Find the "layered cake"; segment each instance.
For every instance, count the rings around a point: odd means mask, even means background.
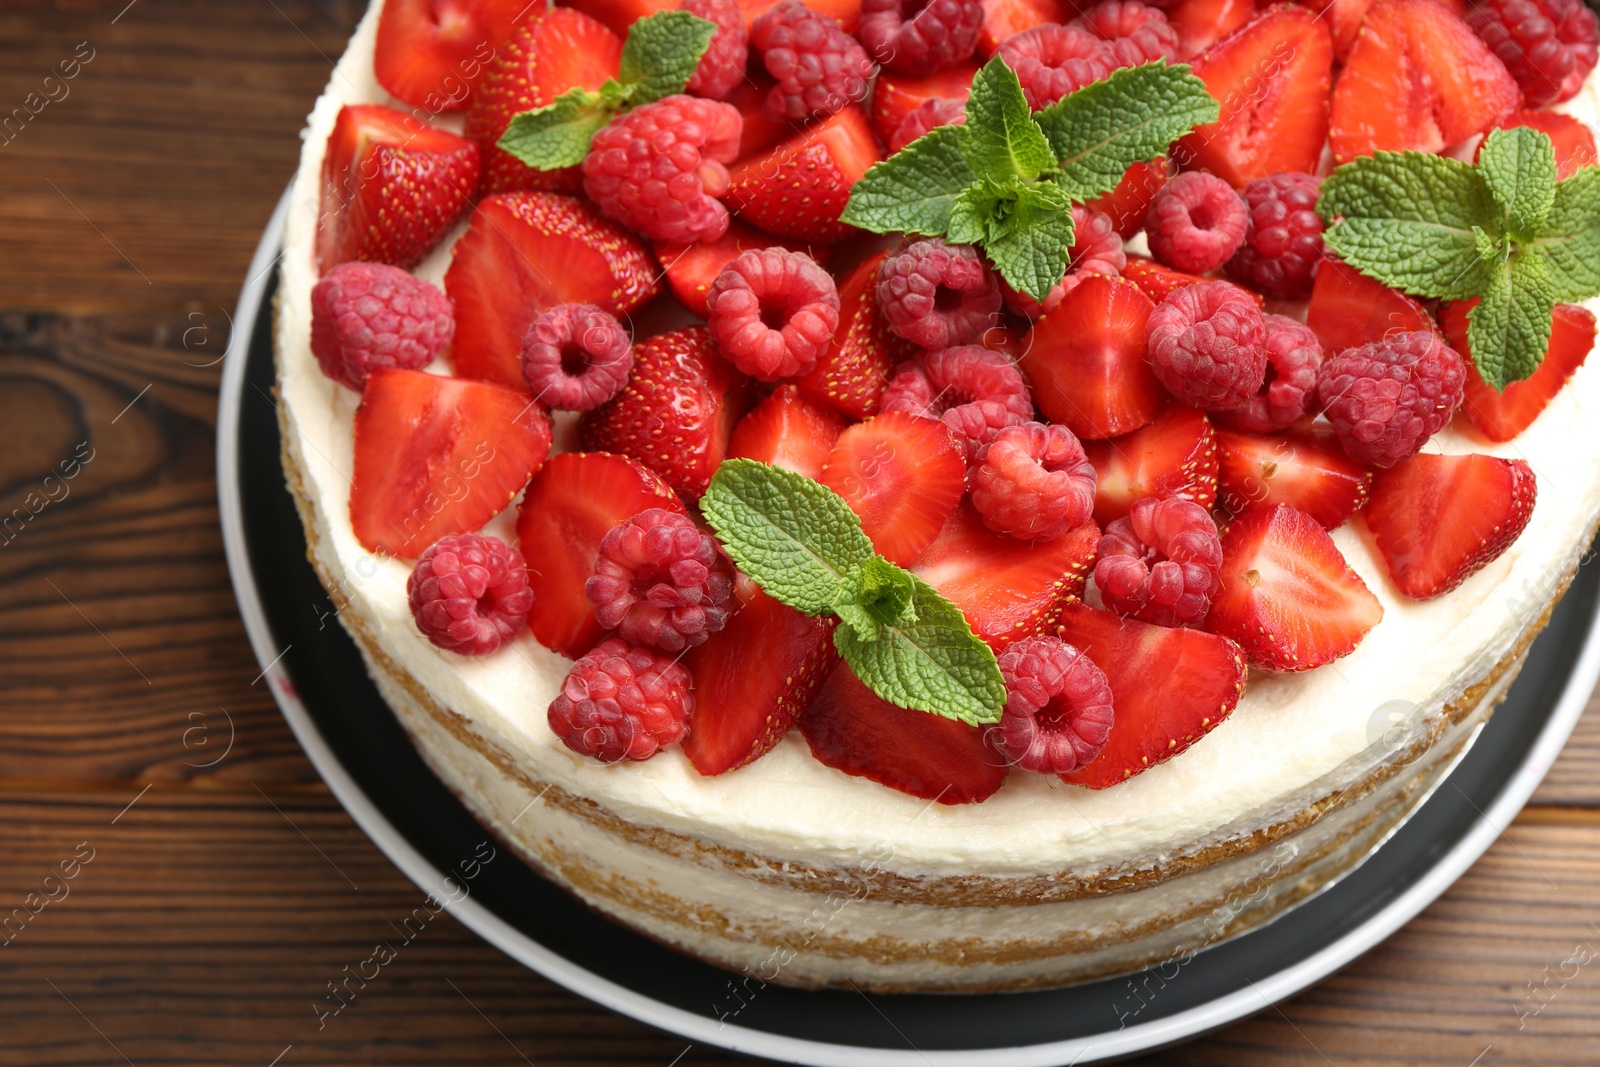
[[[430,765],[484,824],[544,875],[614,921],[755,981],[899,991],[1012,990],[1060,985],[1175,960],[1270,920],[1359,864],[1451,768],[1503,695],[1593,537],[1600,512],[1600,369],[1589,363],[1597,273],[1595,17],[1574,0],[1249,5],[865,0],[594,0],[576,5],[374,2],[310,116],[288,221],[274,324],[284,465],[316,570],[378,686]]]

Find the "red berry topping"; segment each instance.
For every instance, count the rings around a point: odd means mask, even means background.
[[[1242,191],[1248,218],[1243,244],[1227,264],[1228,273],[1240,281],[1271,296],[1287,299],[1305,299],[1310,295],[1314,274],[1323,253],[1323,223],[1315,208],[1320,189],[1320,179],[1307,173],[1284,172],[1251,181]]]
[[[1071,209],[1075,232],[1074,244],[1070,250],[1068,272],[1049,292],[1042,303],[1002,282],[1002,288],[1007,304],[1014,311],[1031,319],[1037,319],[1055,308],[1066,294],[1090,274],[1118,276],[1127,260],[1123,242],[1112,219],[1101,211],[1075,204]]]
[[[1260,390],[1268,363],[1264,346],[1266,330],[1263,314],[1247,292],[1227,282],[1200,282],[1174,290],[1151,312],[1147,325],[1148,357],[1156,377],[1176,398],[1201,409],[1227,409],[1243,405]]]
[[[1315,413],[1318,371],[1323,359],[1323,349],[1314,332],[1299,322],[1278,314],[1265,314],[1263,320],[1265,325],[1266,377],[1261,390],[1242,406],[1218,414],[1220,421],[1237,429],[1252,433],[1263,434],[1286,428],[1309,413]]]
[[[1237,193],[1222,179],[1204,172],[1186,172],[1173,178],[1154,196],[1146,222],[1147,236],[1151,253],[1164,264],[1189,273],[1203,273],[1221,268],[1244,242],[1250,214]]]
[[[886,251],[867,258],[839,280],[840,326],[827,352],[812,371],[797,382],[802,391],[854,420],[876,415],[895,363],[911,346],[891,333],[875,299],[878,268],[887,255]]]
[[[1218,588],[1223,555],[1217,527],[1205,508],[1189,500],[1173,496],[1165,499],[1145,498],[1135,502],[1128,516],[1109,523],[1100,541],[1095,580],[1106,607],[1159,625],[1174,626],[1202,621]]]
[[[1110,42],[1120,66],[1136,66],[1160,60],[1177,62],[1179,50],[1179,35],[1162,10],[1136,0],[1102,0],[1075,21]]]
[[[645,760],[683,739],[695,704],[690,675],[686,667],[651,649],[632,646],[618,638],[610,638],[576,661],[547,712],[550,727],[572,751],[610,764],[624,760]]]
[[[965,101],[955,97],[930,97],[904,116],[888,140],[888,148],[891,155],[935,128],[945,125],[962,125],[966,123]]]
[[[926,349],[937,349],[974,343],[996,322],[1002,299],[997,279],[976,249],[967,245],[950,245],[938,238],[918,240],[885,260],[878,271],[877,302],[894,333]]]
[[[1381,341],[1342,351],[1324,361],[1319,373],[1318,392],[1344,449],[1353,459],[1369,467],[1390,468],[1417,453],[1430,436],[1444,426],[1463,399],[1465,370],[1462,358],[1430,329],[1392,335]]]
[[[972,503],[990,529],[1024,540],[1049,540],[1090,519],[1095,501],[1096,474],[1076,436],[1064,426],[1029,422],[1001,429],[989,444],[978,451],[970,480]]]
[[[999,666],[1006,684],[1007,698],[997,731],[1000,748],[1011,761],[1026,770],[1049,775],[1072,772],[1097,757],[1106,742],[1114,720],[1112,692],[1104,672],[1076,647],[1054,636],[1037,636],[1018,641],[999,656]]]
[[[778,81],[766,97],[765,110],[770,117],[800,122],[837,113],[850,104],[865,99],[875,66],[859,42],[844,31],[836,19],[808,8],[801,0],[785,0],[751,23],[750,42],[761,52],[766,71]]]
[[[616,318],[592,304],[572,303],[555,306],[535,318],[523,340],[521,356],[524,378],[537,399],[554,410],[589,411],[610,399],[623,389],[633,365],[633,349],[628,334]]]
[[[1032,418],[1033,406],[1025,379],[1007,356],[974,344],[926,352],[900,365],[883,395],[880,410],[942,419],[960,438],[970,461],[976,449],[990,442],[999,430]]]
[[[733,606],[733,574],[712,537],[682,513],[661,508],[650,508],[618,524],[603,538],[585,592],[602,627],[616,630],[624,640],[675,652],[698,645],[724,626]]]
[[[372,369],[385,365],[418,370],[433,361],[450,343],[455,327],[452,304],[442,291],[402,270],[385,264],[350,261],[337,266],[315,284],[311,292],[312,310],[311,348],[325,375],[359,392]]]
[[[860,25],[856,34],[870,54],[888,70],[904,73],[927,74],[953,66],[973,55],[984,20],[984,5],[978,0],[862,0]]]
[[[1520,87],[1526,107],[1539,108],[1573,98],[1596,63],[1600,29],[1595,13],[1580,0],[1473,0],[1464,16],[1468,24],[1506,66]]]
[[[947,425],[935,420],[889,411],[845,429],[838,437],[817,480],[843,497],[861,520],[862,527],[878,553],[897,565],[908,566],[933,542],[964,495],[967,464]]]
[[[687,93],[710,99],[725,100],[732,91],[745,80],[748,61],[749,36],[742,8],[736,0],[680,0],[679,9],[716,23],[717,29],[685,89]]]
[[[585,193],[610,217],[654,240],[692,242],[719,238],[728,226],[728,211],[716,198],[729,188],[727,165],[737,154],[743,119],[732,105],[677,94],[623,113],[595,135],[583,164]]]
[[[1049,106],[1075,90],[1106,77],[1121,64],[1110,42],[1080,24],[1045,24],[1017,34],[1000,44],[999,53],[1016,73],[1030,107],[1037,111]]]
[[[839,324],[840,300],[834,279],[808,255],[776,247],[743,252],[723,269],[708,293],[708,329],[722,356],[744,372],[767,382],[809,373],[826,350]]]
[[[463,534],[439,539],[422,554],[407,583],[409,606],[418,628],[436,646],[465,655],[488,655],[504,646],[525,623],[533,602],[527,570],[520,555],[498,538],[477,534]]]

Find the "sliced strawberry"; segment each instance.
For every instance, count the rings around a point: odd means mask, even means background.
[[[800,728],[815,757],[823,764],[851,775],[866,778],[911,795],[949,805],[979,802],[994,794],[1003,782],[1008,768],[996,750],[986,742],[984,729],[921,711],[903,709],[887,702],[868,689],[845,664],[838,667],[800,719]]]
[[[1118,234],[1126,239],[1143,229],[1150,206],[1155,196],[1165,185],[1169,178],[1169,165],[1164,155],[1151,161],[1137,162],[1129,166],[1115,188],[1103,197],[1088,202],[1086,206],[1103,212],[1110,218]]]
[[[1082,650],[1105,673],[1113,695],[1114,722],[1101,754],[1080,769],[1061,776],[1064,782],[1096,789],[1109,787],[1179,754],[1229,716],[1242,694],[1246,674],[1242,651],[1233,641],[1194,629],[1159,626],[1090,607],[1080,602],[1066,605],[1058,630],[1060,637]]]
[[[728,458],[749,458],[790,470],[814,479],[818,477],[845,423],[834,410],[807,398],[793,383],[781,386],[740,420],[733,430],[727,452]]]
[[[1582,167],[1597,163],[1597,148],[1594,134],[1586,124],[1570,115],[1557,112],[1521,110],[1512,114],[1498,124],[1498,128],[1528,127],[1544,133],[1551,138],[1555,153],[1558,180],[1565,180]]]
[[[457,373],[525,390],[520,363],[521,344],[528,326],[541,310],[561,303],[588,302],[619,316],[630,312],[660,292],[659,273],[648,247],[637,237],[601,215],[589,202],[551,193],[523,192],[489,196],[479,202],[467,231],[454,247],[444,286],[455,303],[457,324],[453,350]]]
[[[1294,4],[1279,4],[1263,10],[1240,29],[1216,43],[1195,61],[1192,69],[1222,106],[1219,122],[1201,126],[1182,140],[1173,154],[1187,169],[1207,169],[1239,188],[1254,179],[1285,171],[1315,172],[1327,134],[1329,96],[1333,61],[1331,37],[1327,25],[1309,10]]]
[[[520,16],[541,10],[544,4],[527,0],[385,0],[379,19],[373,57],[374,73],[380,85],[403,102],[433,113],[466,109],[473,87],[500,46],[512,33]]]
[[[1216,433],[1205,414],[1173,402],[1158,418],[1140,429],[1109,440],[1084,442],[1085,452],[1098,474],[1094,518],[1102,526],[1127,515],[1134,502],[1145,497],[1183,497],[1209,508],[1216,499],[1218,480]]]
[[[464,135],[479,144],[483,162],[481,188],[483,194],[531,189],[575,193],[581,188],[581,169],[576,166],[550,172],[531,168],[496,145],[515,114],[550,104],[554,99],[575,86],[596,91],[604,81],[618,74],[623,40],[598,21],[569,6],[536,11],[501,45],[473,94],[472,104],[465,119]]]
[[[1391,334],[1434,328],[1433,321],[1426,310],[1412,298],[1362,274],[1354,268],[1336,259],[1324,258],[1318,266],[1305,321],[1321,342],[1327,356],[1346,349],[1378,341]]]
[[[748,408],[751,397],[748,380],[718,355],[704,327],[696,326],[658,335],[635,345],[635,364],[623,393],[583,416],[578,428],[583,447],[631,456],[663,477],[677,491],[689,499],[699,499],[726,454],[733,427]]]
[[[1383,616],[1382,606],[1347,562],[1327,532],[1312,516],[1286,504],[1251,508],[1232,522],[1221,538],[1224,555],[1220,589],[1214,599],[1205,627],[1242,644],[1252,666],[1272,671],[1301,671],[1321,666],[1350,653]]]
[[[386,263],[409,268],[422,260],[468,207],[479,178],[479,151],[473,142],[423,124],[404,112],[378,105],[351,105],[341,109],[327,143],[321,171],[322,184],[317,237],[317,258],[322,272],[350,259]]]
[[[570,6],[590,16],[606,26],[615,33],[625,38],[631,25],[640,19],[662,11],[677,9],[680,0],[572,0]]]
[[[654,249],[673,293],[688,310],[702,318],[708,317],[707,297],[710,285],[728,264],[746,250],[779,247],[806,253],[825,265],[829,248],[813,248],[800,242],[785,240],[757,230],[734,219],[723,236],[714,241],[691,244],[656,243]]]
[[[794,136],[799,131],[790,120],[770,117],[765,110],[765,101],[776,81],[762,69],[758,63],[752,62],[745,78],[730,93],[726,101],[740,111],[742,124],[737,158],[741,160],[768,149]]]
[[[881,145],[887,145],[907,115],[928,99],[939,98],[965,99],[979,65],[975,60],[923,76],[907,76],[880,71],[872,96],[870,107],[871,123]]]
[[[1579,305],[1559,304],[1553,312],[1551,338],[1543,361],[1528,379],[1509,383],[1503,393],[1484,382],[1471,359],[1467,338],[1468,312],[1477,301],[1446,303],[1440,311],[1440,324],[1448,342],[1467,359],[1467,375],[1462,410],[1487,440],[1498,442],[1510,441],[1528,427],[1583,363],[1595,344],[1596,315]]]
[[[769,597],[741,573],[735,587],[742,606],[723,629],[687,653],[683,661],[692,675],[696,706],[684,751],[699,774],[716,775],[745,765],[765,754],[784,737],[827,679],[840,659],[831,638],[837,619],[808,616]]]
[[[591,575],[601,540],[615,525],[651,507],[683,511],[679,498],[661,478],[628,457],[611,454],[566,452],[554,455],[531,481],[519,509],[516,527],[519,546],[528,567],[535,608],[528,619],[534,636],[544,646],[574,659],[591,649],[604,635],[583,588]]]
[[[796,381],[802,392],[851,418],[860,419],[875,415],[894,365],[913,354],[909,344],[892,333],[878,309],[876,297],[877,270],[888,253],[884,251],[865,260],[839,281],[840,323],[827,352],[809,373]]]
[[[1159,303],[1174,290],[1199,281],[1215,280],[1201,276],[1190,274],[1165,266],[1145,256],[1129,255],[1120,276],[1136,285],[1155,303]],[[1244,291],[1254,298],[1258,305],[1265,307],[1264,296],[1246,287]]]
[[[862,4],[860,0],[806,0],[806,6],[810,9],[838,20],[846,32],[854,34],[859,25]],[[782,0],[738,0],[747,23],[752,22]]]
[[[526,395],[486,383],[382,366],[370,374],[354,419],[354,452],[350,500],[351,523],[358,540],[371,552],[413,559],[442,536],[476,531],[506,508],[548,456],[552,437],[550,419],[543,407]]]
[[[1168,398],[1147,364],[1146,322],[1155,304],[1134,284],[1117,278],[1090,275],[1067,293],[1056,307],[1035,323],[1019,363],[1033,384],[1035,403],[1050,421],[1068,426],[1080,438],[1098,440],[1127,433],[1152,421]]]
[[[1511,74],[1461,18],[1436,0],[1379,0],[1370,9],[1333,90],[1328,138],[1337,164],[1378,150],[1438,152],[1488,130],[1518,107],[1521,92]]]
[[[1068,0],[982,0],[984,19],[978,42],[978,53],[986,60],[994,54],[1002,42],[1019,32],[1046,24],[1067,22],[1078,13],[1079,5]],[[1087,1],[1080,6],[1092,6]]]
[[[953,512],[932,544],[917,559],[911,569],[959,608],[976,634],[997,653],[1016,640],[1049,632],[1065,603],[1081,595],[1096,555],[1100,531],[1094,523],[1085,523],[1054,539],[1030,543],[990,531],[970,503],[963,503]]]
[[[1222,524],[1256,505],[1288,504],[1308,514],[1327,530],[1341,525],[1366,502],[1373,475],[1347,456],[1331,427],[1319,424],[1311,428],[1260,436],[1224,429],[1216,430],[1219,467],[1216,509]]]
[[[725,201],[743,220],[767,232],[804,241],[835,243],[859,231],[839,221],[854,183],[881,157],[863,110],[853,105],[760,156],[746,159],[731,170]]]
[[[964,494],[966,467],[964,453],[943,421],[889,411],[843,430],[830,453],[819,480],[842,496],[856,513],[876,550],[894,564],[908,565],[931,544]]]
[[[1169,21],[1179,33],[1179,59],[1189,60],[1203,53],[1217,42],[1249,22],[1255,12],[1253,0],[1176,0],[1166,9]]]
[[[1518,538],[1532,516],[1537,492],[1536,478],[1528,462],[1481,455],[1446,455],[1423,453],[1377,475],[1369,503],[1362,513],[1396,586],[1410,598],[1428,599],[1450,591],[1499,556]]]

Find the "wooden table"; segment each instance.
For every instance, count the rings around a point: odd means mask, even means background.
[[[299,129],[358,13],[355,3],[248,0],[206,4],[191,0],[8,0],[0,12],[0,118],[17,106],[39,111],[0,133],[0,515],[37,512],[0,536],[0,915],[33,908],[28,922],[0,934],[0,1063],[9,1064],[608,1064],[718,1064],[734,1058],[612,1015],[542,981],[443,916],[321,1029],[315,1008],[334,981],[422,899],[342,811],[299,750],[258,676],[231,594],[218,528],[213,461],[215,398],[233,303],[253,247],[296,161]],[[1213,1037],[1154,1057],[1165,1064],[1399,1064],[1594,1063],[1600,1058],[1600,945],[1600,707],[1592,711],[1531,805],[1464,880],[1402,933],[1310,992]],[[70,480],[48,477],[89,450]]]

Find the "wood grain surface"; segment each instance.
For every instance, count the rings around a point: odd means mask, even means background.
[[[231,594],[218,528],[213,465],[215,398],[232,304],[262,227],[295,164],[300,126],[358,14],[354,3],[8,0],[0,9],[0,119],[50,92],[58,97],[0,133],[0,516],[25,506],[30,521],[0,528],[0,918],[23,907],[27,922],[0,928],[0,1065],[179,1064],[684,1065],[736,1059],[613,1015],[537,978],[441,914],[337,1016],[317,1017],[328,988],[422,898],[359,831],[315,775],[261,684]],[[1147,1063],[1232,1065],[1600,1063],[1600,737],[1600,706],[1594,705],[1534,801],[1457,887],[1387,943],[1304,995],[1208,1038],[1150,1057]],[[59,65],[90,53],[62,95]]]

